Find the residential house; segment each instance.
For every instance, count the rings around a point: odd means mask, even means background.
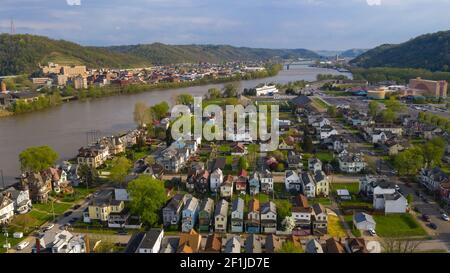
[[[250,200],[249,205],[246,223],[246,231],[249,233],[260,233],[260,226],[261,222],[260,213],[260,204],[258,199],[254,198]]]
[[[21,178],[21,188],[29,190],[29,194],[32,201],[36,203],[46,203],[48,200],[48,196],[52,189],[52,184],[51,180],[47,176],[43,177],[40,173],[36,173],[25,173]]]
[[[209,173],[207,170],[203,169],[197,170],[199,169],[195,170],[191,170],[188,174],[186,182],[186,186],[188,190],[190,192],[194,191],[198,193],[203,194],[207,193],[209,190]]]
[[[325,241],[325,251],[326,253],[341,254],[345,253],[345,248],[343,242],[341,241],[341,237],[338,241],[334,238],[330,238]]]
[[[422,169],[419,174],[419,180],[421,184],[431,192],[435,192],[439,191],[441,183],[442,184],[444,184],[450,182],[450,176],[442,171],[439,167],[436,167],[432,169]]]
[[[182,212],[182,232],[189,232],[195,227],[197,220],[199,209],[199,203],[198,199],[194,197],[190,197],[187,201]]]
[[[308,170],[314,173],[315,172],[319,170],[322,170],[322,164],[321,160],[315,157],[313,157],[308,159]]]
[[[315,195],[317,196],[328,197],[329,193],[329,182],[328,178],[323,171],[317,171],[314,173],[315,187],[316,192]]]
[[[274,202],[270,201],[263,204],[262,203],[261,210],[260,220],[261,224],[261,229],[263,233],[275,233],[277,230],[277,216],[276,205]]]
[[[294,203],[291,211],[291,215],[295,220],[295,229],[293,230],[293,234],[303,236],[307,236],[311,234],[311,224],[312,208],[309,206],[307,197],[301,194],[294,199]]]
[[[333,126],[326,125],[318,129],[318,137],[320,140],[324,140],[329,138],[335,135],[339,135],[338,134],[337,130],[332,127]]]
[[[57,193],[62,192],[67,193],[71,193],[74,191],[73,190],[69,184],[67,177],[67,173],[64,170],[51,167],[41,172],[43,176],[45,176],[52,181],[52,185],[53,191]]]
[[[14,201],[10,199],[7,195],[0,195],[0,225],[5,225],[9,223],[12,219],[14,215]]]
[[[18,214],[24,214],[30,211],[32,207],[32,203],[30,198],[29,191],[27,188],[23,189],[19,186],[15,187],[10,187],[5,190],[2,192],[0,194],[7,195],[14,203],[14,212]]]
[[[232,204],[231,219],[231,232],[243,233],[244,229],[244,201],[242,198],[238,198],[234,200],[233,200]]]
[[[344,151],[338,156],[339,169],[343,172],[348,173],[358,173],[364,170],[366,165],[366,164],[363,158],[362,154],[357,153],[355,154]]]
[[[285,185],[286,191],[291,192],[301,192],[303,189],[302,183],[300,178],[297,173],[297,172],[290,170],[289,170],[285,172]]]
[[[347,252],[348,253],[369,253],[368,249],[367,251],[366,243],[364,239],[365,238],[348,238],[345,243],[345,245],[344,245]]]
[[[380,210],[384,210],[385,214],[400,213],[404,213],[407,211],[408,203],[407,199],[400,193],[399,192],[395,192],[393,193],[377,195],[378,194],[374,195],[374,204],[375,202],[376,206],[374,206],[374,209]]]
[[[248,176],[248,174],[246,170],[241,170],[238,175],[237,179],[235,183],[236,191],[243,193],[245,193],[247,188]]]
[[[202,236],[193,229],[192,229],[186,233],[181,234],[179,240],[177,253],[198,253],[200,248],[202,237]]]
[[[217,192],[220,190],[220,186],[223,182],[224,175],[223,174],[222,169],[218,168],[211,173],[210,178],[210,188],[211,192]]]
[[[88,208],[89,221],[96,220],[104,222],[108,222],[111,214],[120,214],[124,210],[125,206],[124,201],[117,200],[112,196],[112,192],[108,193],[102,194],[92,200],[89,205]]]
[[[222,199],[216,205],[214,214],[214,218],[215,232],[225,232],[227,231],[228,215],[228,208],[229,204],[226,200]]]
[[[64,230],[58,233],[57,233],[54,239],[51,249],[52,253],[87,253],[85,238],[83,235],[74,235],[66,230]]]
[[[315,254],[320,253],[324,253],[323,247],[317,239],[311,239],[309,240],[308,240],[305,246],[305,253]]]
[[[220,187],[220,196],[223,198],[231,199],[231,198],[233,194],[234,183],[234,179],[232,175],[226,175],[223,182]]]
[[[209,198],[206,198],[202,200],[199,211],[199,231],[202,232],[209,232],[210,230],[211,224],[213,217],[214,203],[213,199]]]
[[[366,213],[362,212],[358,212],[354,214],[353,219],[353,224],[358,230],[362,231],[375,230],[376,226],[376,223],[372,216]]]
[[[249,182],[248,180],[249,187],[249,191],[250,195],[255,195],[259,193],[260,191],[260,175],[258,171],[255,171],[250,177]]]
[[[301,155],[296,153],[293,151],[289,151],[288,154],[287,160],[288,164],[288,168],[294,170],[301,170],[303,167],[302,157]]]
[[[255,234],[251,234],[246,238],[245,245],[245,252],[248,253],[262,253],[262,240],[260,236]]]
[[[93,169],[97,168],[102,165],[105,159],[104,157],[104,153],[101,152],[98,148],[98,147],[91,146],[89,147],[81,147],[78,151],[77,159],[78,165],[86,165]]]
[[[287,144],[285,140],[284,139],[280,142],[282,143],[279,143],[278,148],[280,150],[293,150],[294,147],[291,145]]]
[[[164,230],[160,228],[153,228],[146,232],[145,232],[143,237],[138,247],[136,252],[139,253],[159,253],[164,235]]]
[[[208,235],[205,246],[204,252],[207,253],[220,253],[222,249],[222,239],[220,235],[215,233],[213,234]]]
[[[246,155],[248,153],[247,148],[243,143],[234,142],[232,146],[231,144],[230,150],[231,148],[231,155],[242,156]]]
[[[325,208],[322,204],[317,203],[312,206],[313,232],[316,235],[327,234],[328,232],[328,216],[327,212]]]
[[[174,225],[176,226],[180,223],[181,214],[183,206],[187,200],[187,196],[183,194],[178,194],[173,197],[172,198],[162,210],[163,220],[163,225],[166,226]]]
[[[264,171],[260,172],[259,173],[259,178],[260,182],[261,192],[268,193],[274,192],[273,191],[273,189],[274,185],[272,173],[269,170],[265,169]]]
[[[239,236],[231,236],[226,242],[224,250],[224,253],[241,253],[241,241]]]
[[[279,249],[280,250],[282,246],[282,242],[281,238],[273,234],[271,234],[267,236],[265,242],[265,252],[268,253],[277,253]]]
[[[301,181],[303,189],[303,193],[309,198],[314,198],[316,193],[316,187],[314,179],[310,172],[304,171],[306,172],[302,172],[301,177]]]

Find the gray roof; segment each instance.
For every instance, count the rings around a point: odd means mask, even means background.
[[[222,199],[217,204],[215,210],[215,216],[221,215],[226,217],[228,213],[228,202],[226,200]]]
[[[376,223],[372,216],[368,214],[361,212],[359,212],[354,215],[354,219],[356,223],[361,223],[366,221],[372,223]]]
[[[234,200],[232,204],[232,212],[237,211],[243,212],[244,210],[244,200],[242,198],[238,198]]]
[[[227,253],[240,253],[241,251],[241,244],[240,240],[238,236],[234,236],[229,239],[228,240],[226,243],[224,252]]]
[[[246,253],[262,253],[262,247],[261,240],[260,236],[255,234],[250,234],[252,235],[248,236],[245,242],[245,249]]]
[[[162,231],[162,229],[158,228],[154,228],[156,229],[151,229],[145,233],[145,234],[139,246],[139,249],[144,248],[142,249],[146,249],[153,248],[156,242]]]
[[[211,216],[212,211],[214,207],[214,203],[213,199],[209,198],[205,198],[207,199],[203,199],[200,206],[200,211],[205,211],[209,213]]]
[[[267,202],[263,204],[262,203],[261,210],[261,214],[266,214],[270,212],[272,212],[276,214],[276,204],[274,202],[270,201],[268,202]]]

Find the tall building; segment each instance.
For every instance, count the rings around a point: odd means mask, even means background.
[[[411,79],[409,82],[409,88],[415,91],[415,95],[431,96],[438,97],[446,98],[447,96],[447,91],[448,85],[447,81],[436,81],[426,80],[419,78],[415,78],[417,79]]]

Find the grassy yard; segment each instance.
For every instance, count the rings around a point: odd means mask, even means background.
[[[344,238],[347,236],[347,235],[341,222],[339,219],[339,217],[332,215],[331,214],[328,218],[328,234],[333,237]]]
[[[373,216],[376,223],[376,231],[379,236],[384,237],[399,237],[422,236],[426,236],[427,234],[417,221],[414,219],[412,215],[404,213],[406,214],[396,214],[384,216]]]
[[[325,206],[327,206],[331,205],[331,202],[329,198],[321,197],[318,197],[308,200],[309,204],[312,205],[317,204],[321,204]]]
[[[333,153],[330,151],[323,151],[316,153],[316,155],[315,156],[323,162],[329,162],[333,161],[334,157],[333,158]]]
[[[338,189],[346,189],[348,190],[350,194],[357,194],[359,191],[359,182],[356,182],[352,183],[333,183],[331,184],[333,192],[336,193]]]

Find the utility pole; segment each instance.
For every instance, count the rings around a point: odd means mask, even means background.
[[[4,178],[3,171],[4,170],[0,169],[0,174],[2,182],[2,185],[3,189],[6,189]]]
[[[8,235],[7,227],[5,226],[3,227],[3,231],[5,238],[6,242],[5,243],[6,253],[8,253],[9,247],[8,239],[9,233]]]

